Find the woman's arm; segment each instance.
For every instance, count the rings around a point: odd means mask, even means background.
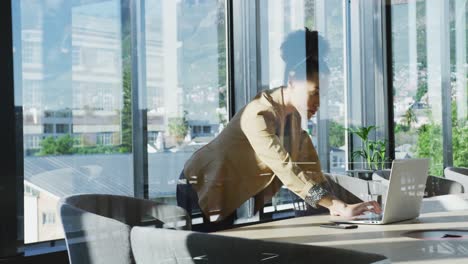
[[[273,113],[268,111],[257,112],[253,111],[251,112],[246,108],[241,119],[241,127],[252,147],[258,156],[275,174],[283,183],[287,188],[295,193],[314,207],[318,204],[329,209],[331,214],[346,216],[352,216],[361,214],[366,211],[369,211],[368,206],[373,204],[370,202],[349,205],[332,196],[325,188],[322,184],[324,177],[312,177],[303,171],[303,169],[294,162],[278,138],[275,133],[275,118]],[[375,211],[377,214],[380,208],[376,202]],[[322,173],[320,171],[310,171],[309,174]]]
[[[276,119],[273,112],[269,111],[256,111],[259,109],[249,109],[247,106],[241,118],[241,128],[259,159],[266,164],[287,188],[295,193],[303,199],[307,196],[310,189],[314,186],[318,184],[312,177],[308,177],[305,173],[293,160],[278,137],[275,133],[277,124],[275,122]]]
[[[329,210],[331,215],[337,215],[349,217],[359,215],[367,211],[378,213],[382,212],[377,202],[371,202],[352,204],[348,204],[340,200],[326,191],[318,189],[316,190],[311,189],[309,197],[306,197],[305,201],[315,208],[318,205],[325,207]],[[327,180],[321,172],[320,164],[317,153],[308,135],[305,131],[302,131],[301,136],[301,151],[300,160],[301,162],[299,166],[305,171],[316,172],[310,175],[315,181],[322,182],[326,182]],[[321,192],[325,195],[316,194]],[[305,161],[311,161],[309,162],[304,162]]]

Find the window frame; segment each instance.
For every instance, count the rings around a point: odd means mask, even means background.
[[[2,212],[2,220],[0,223],[0,229],[2,233],[0,237],[0,257],[13,257],[21,254],[20,246],[23,244],[23,227],[22,223],[23,217],[23,195],[24,191],[23,180],[23,173],[24,169],[23,160],[23,147],[22,108],[16,107],[18,99],[15,98],[15,83],[21,86],[21,79],[14,75],[15,70],[21,70],[21,64],[13,64],[13,58],[21,53],[21,45],[12,46],[22,37],[17,34],[13,35],[13,15],[12,8],[19,8],[19,1],[2,1],[0,4],[0,32],[3,32],[4,41],[0,42],[0,53],[3,59],[0,63],[1,77],[4,89],[0,89],[0,118],[4,127],[0,132],[1,137],[4,141],[4,147],[0,149],[0,158],[5,161],[2,167],[3,177],[0,177],[0,188],[2,191],[2,198],[0,201],[0,209]]]

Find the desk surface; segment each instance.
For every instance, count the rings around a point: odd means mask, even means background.
[[[356,229],[343,230],[339,229],[322,228],[318,225],[329,222],[330,216],[322,215],[302,217],[272,222],[218,232],[223,235],[294,243],[316,245],[350,249],[385,255],[394,263],[422,263],[426,264],[441,263],[468,263],[468,238],[456,238],[441,240],[424,240],[407,237],[402,235],[409,231],[420,230],[445,229],[468,230],[468,195],[447,195],[424,199],[420,217],[414,220],[386,225],[361,225]]]

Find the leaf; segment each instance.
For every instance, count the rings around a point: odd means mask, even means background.
[[[367,141],[368,139],[369,133],[373,130],[377,129],[377,126],[372,125],[370,126],[364,127],[360,127],[356,129],[351,127],[346,129],[347,130],[351,133],[356,135],[362,139],[360,140]]]
[[[352,153],[353,161],[355,157],[361,157],[365,159],[366,159],[365,152],[362,150],[359,150],[355,151]]]

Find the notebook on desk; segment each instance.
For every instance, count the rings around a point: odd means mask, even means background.
[[[358,216],[351,219],[340,217],[332,217],[331,222],[342,223],[371,224],[387,224],[406,220],[413,219],[419,216],[422,201],[424,194],[425,186],[428,175],[429,163],[429,159],[403,159],[401,160],[393,160],[387,193],[382,214],[367,214]]]

